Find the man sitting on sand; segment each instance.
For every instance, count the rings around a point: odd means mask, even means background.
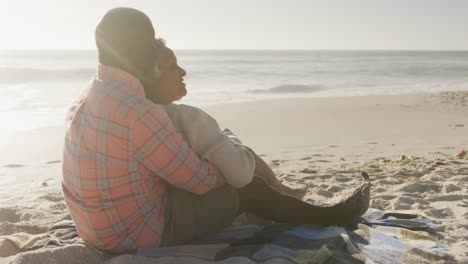
[[[180,105],[172,104],[174,98],[165,98],[161,96],[151,101],[159,104],[163,104],[167,114],[177,131],[181,133],[191,148],[200,158],[208,161],[220,170],[227,184],[235,188],[239,188],[249,183],[255,175],[262,178],[272,187],[279,191],[299,198],[303,196],[302,190],[295,190],[281,183],[276,177],[274,173],[268,165],[252,150],[243,145],[239,138],[228,129],[222,130],[215,119],[200,109],[189,105]],[[173,89],[174,93],[177,93],[177,89]],[[169,48],[163,47],[172,53]]]
[[[369,204],[369,186],[365,185],[354,195],[341,203],[326,207],[315,206],[275,190],[259,177],[240,175],[244,181],[233,186],[229,185],[220,170],[208,161],[200,159],[174,127],[163,106],[154,103],[165,97],[164,93],[183,88],[184,71],[178,66],[174,53],[161,42],[156,40],[154,29],[149,18],[140,11],[127,8],[114,8],[107,13],[96,28],[96,40],[100,62],[97,73],[86,91],[71,108],[67,118],[63,165],[63,192],[72,217],[82,238],[98,248],[114,252],[129,252],[142,248],[182,244],[220,230],[230,225],[235,217],[242,212],[251,212],[274,221],[296,224],[312,224],[329,225],[349,223],[366,211]],[[254,171],[261,172],[261,163],[256,163]]]

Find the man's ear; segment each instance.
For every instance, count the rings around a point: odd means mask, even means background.
[[[155,76],[155,78],[159,78],[161,74],[160,68],[158,64],[158,62],[156,59],[155,64],[153,68],[153,72]]]

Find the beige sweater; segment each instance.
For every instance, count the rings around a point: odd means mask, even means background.
[[[251,182],[254,175],[255,165],[255,158],[252,152],[245,147],[239,139],[228,130],[223,132],[220,128],[216,120],[200,109],[192,106],[180,104],[170,104],[165,106],[165,109],[174,126],[184,137],[193,150],[200,158],[208,160],[220,170],[223,174],[226,182],[236,188],[242,187]]]

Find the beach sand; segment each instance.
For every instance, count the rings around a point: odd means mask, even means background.
[[[450,253],[457,259],[468,263],[468,156],[461,151],[468,150],[468,92],[449,92],[439,94],[326,98],[288,99],[218,105],[203,108],[217,119],[222,127],[228,127],[269,163],[282,181],[295,188],[305,189],[307,193],[304,199],[320,203],[332,203],[339,194],[361,183],[360,174],[363,170],[370,174],[373,183],[371,207],[386,210],[398,210],[418,213],[428,218],[438,225],[439,241],[450,247]],[[22,232],[37,234],[45,232],[51,224],[69,217],[60,187],[61,175],[61,150],[63,139],[63,128],[55,127],[0,135],[0,146],[3,151],[0,155],[0,236]],[[21,253],[8,242],[0,239],[0,263],[191,263],[194,259],[170,258],[156,259],[126,255],[107,258],[80,244]],[[223,261],[223,263],[251,262],[244,258],[236,258]],[[266,263],[281,263],[273,260]]]

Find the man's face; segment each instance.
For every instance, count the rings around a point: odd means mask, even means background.
[[[161,57],[158,61],[158,66],[160,74],[156,79],[156,85],[152,88],[151,94],[153,95],[149,99],[156,103],[161,104],[168,104],[181,99],[181,98],[187,94],[187,92],[183,78],[186,74],[185,70],[180,67],[177,63],[177,59],[173,51],[168,48],[165,48]]]

